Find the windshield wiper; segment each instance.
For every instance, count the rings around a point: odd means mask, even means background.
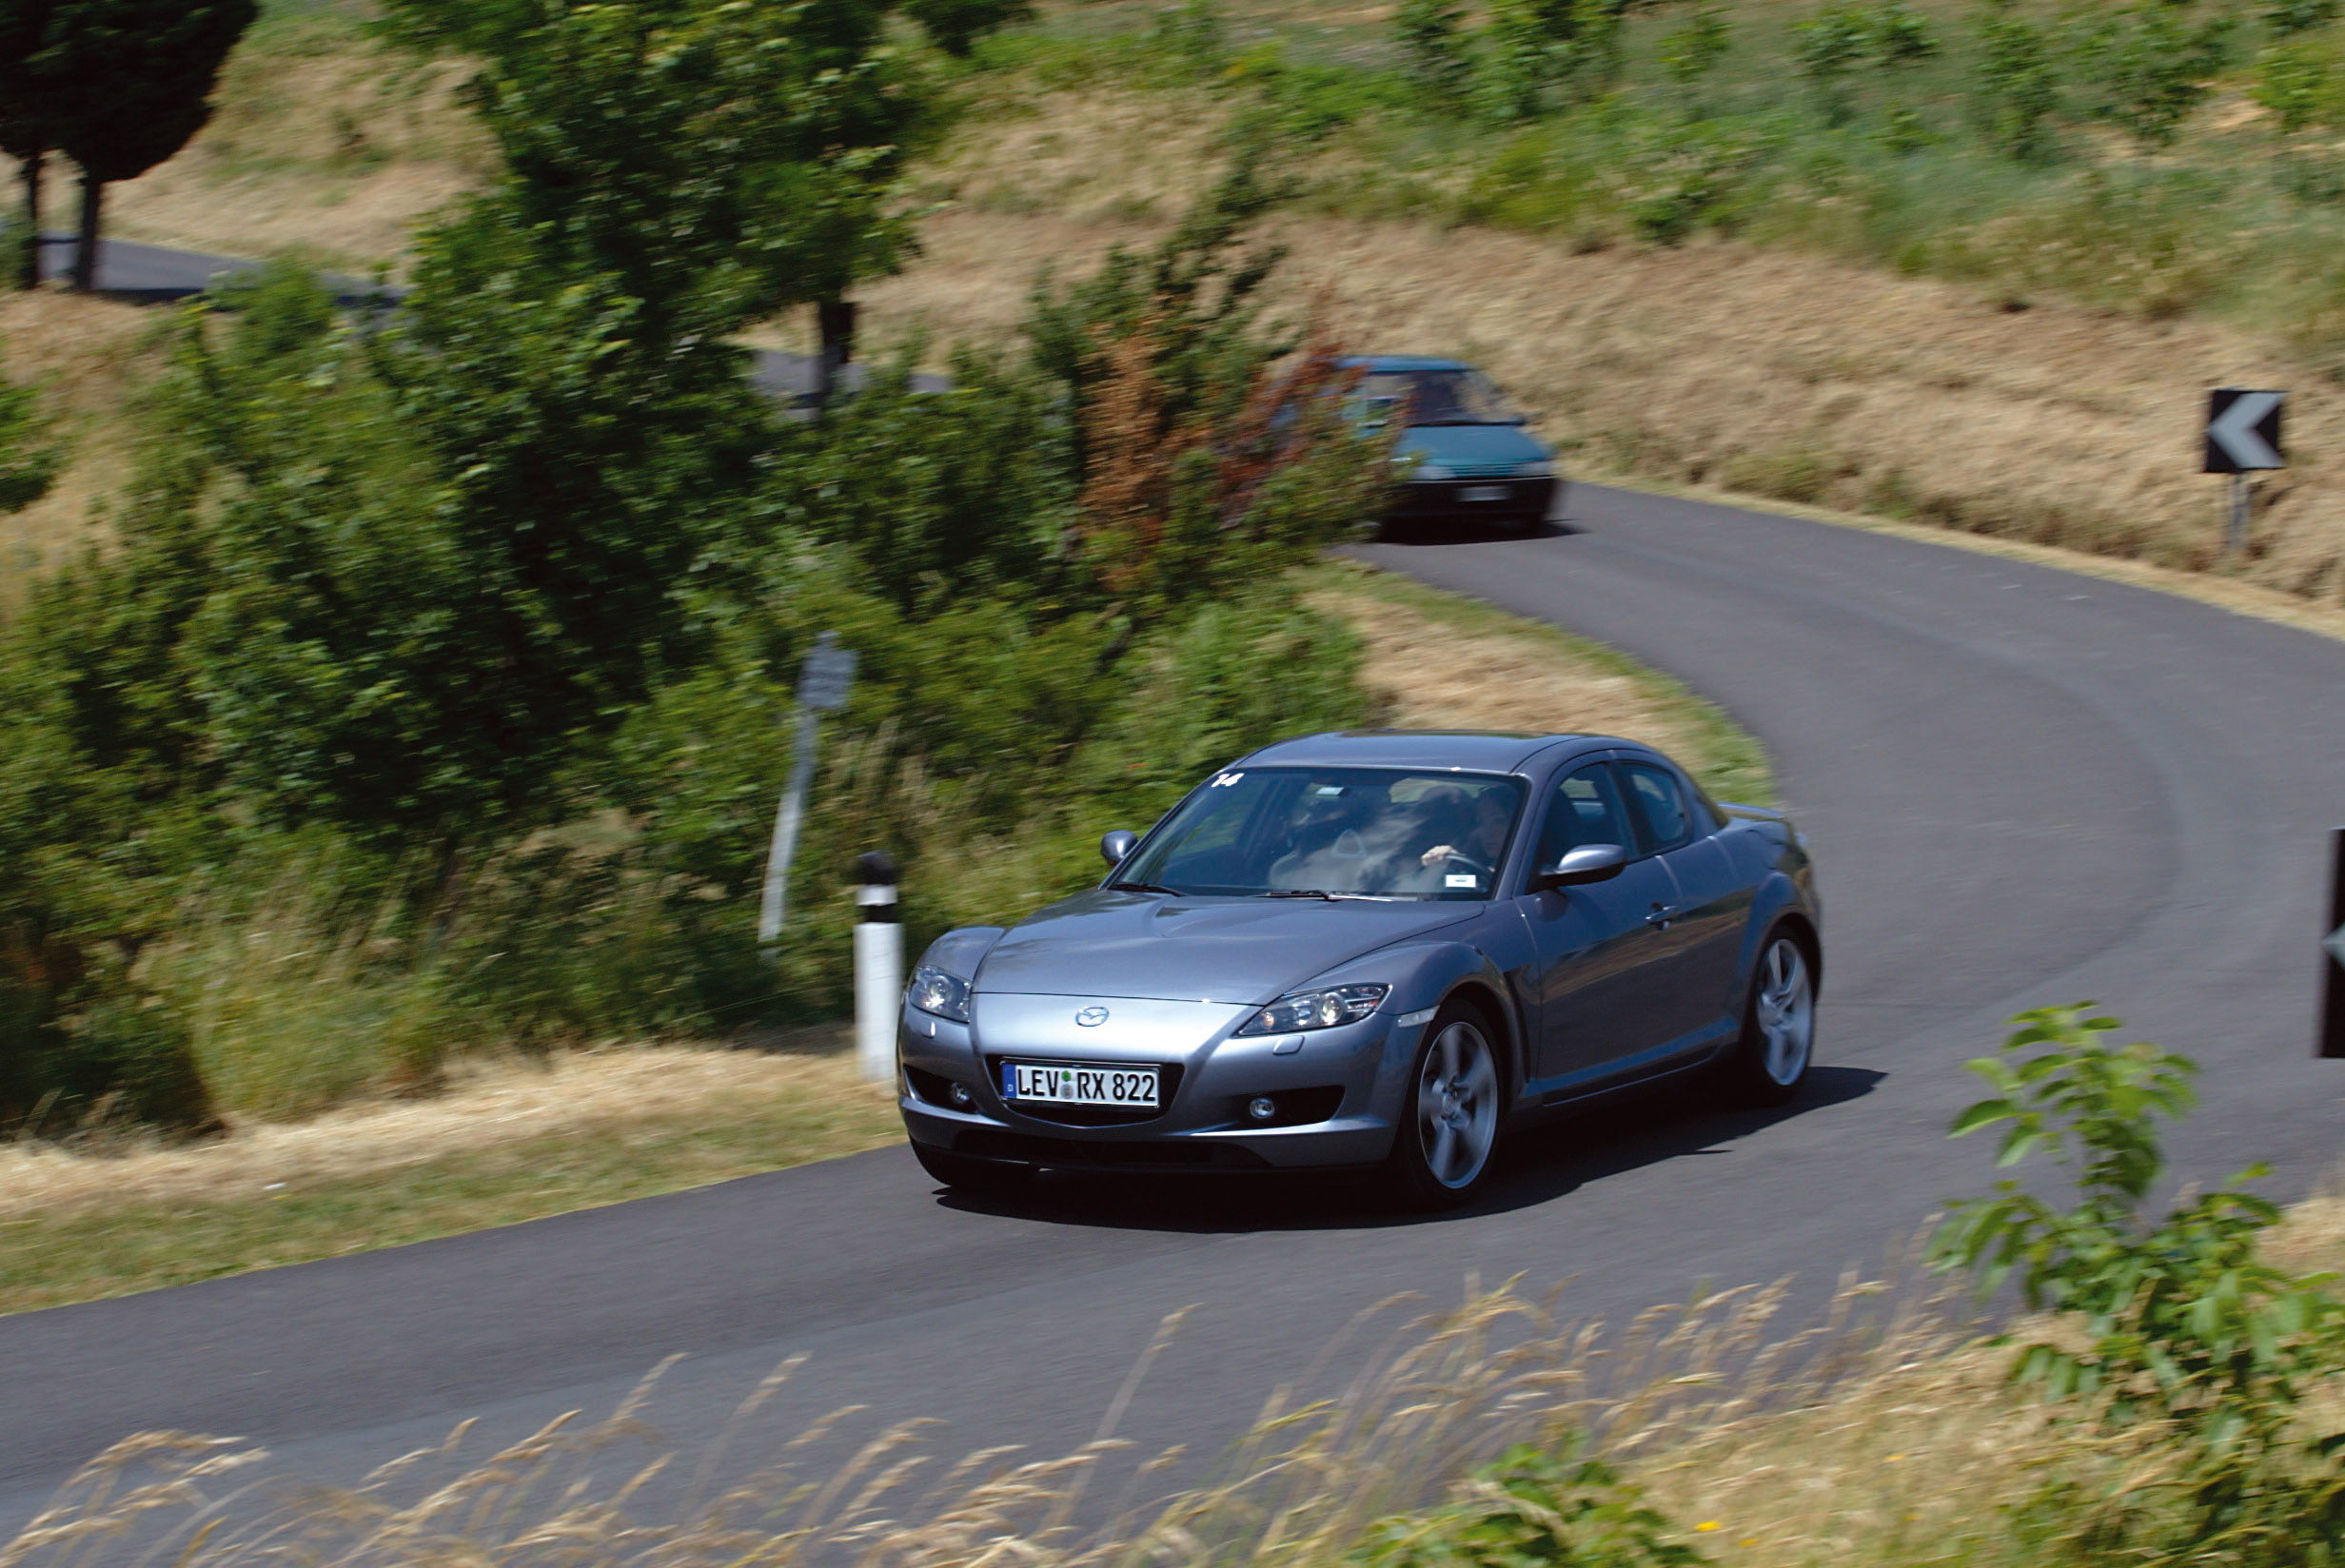
[[[1181,895],[1184,890],[1147,882],[1124,881],[1113,881],[1106,885],[1112,891],[1129,891],[1174,895]]]
[[[1308,889],[1278,889],[1265,891],[1259,895],[1268,898],[1314,898],[1327,901],[1333,901],[1336,895],[1325,890]]]
[[[1310,898],[1331,902],[1340,901],[1413,901],[1413,895],[1400,894],[1379,894],[1310,889],[1279,889],[1263,891],[1258,896],[1269,898]]]

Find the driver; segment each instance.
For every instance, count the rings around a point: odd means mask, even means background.
[[[1496,872],[1497,861],[1504,847],[1510,813],[1500,789],[1482,790],[1474,801],[1474,822],[1458,843],[1439,843],[1426,850],[1419,864],[1429,869],[1443,859],[1457,858],[1474,863],[1487,872]]]

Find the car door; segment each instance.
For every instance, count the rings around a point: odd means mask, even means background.
[[[1519,902],[1536,948],[1540,1029],[1535,1072],[1539,1093],[1559,1095],[1596,1082],[1667,1040],[1658,965],[1665,933],[1654,915],[1674,906],[1677,894],[1669,871],[1657,856],[1643,855],[1610,768],[1594,760],[1557,779],[1547,790],[1528,875],[1552,865],[1568,850],[1589,844],[1619,843],[1635,858],[1607,881],[1526,893]]]
[[[1730,1017],[1743,931],[1750,906],[1751,889],[1716,835],[1718,824],[1705,802],[1674,770],[1648,759],[1628,756],[1615,763],[1641,841],[1670,869],[1677,897],[1662,925],[1659,992],[1665,1038],[1692,1047],[1734,1021]]]

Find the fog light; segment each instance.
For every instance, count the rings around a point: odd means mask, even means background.
[[[965,1110],[970,1109],[974,1104],[974,1098],[969,1088],[963,1084],[956,1082],[950,1085],[948,1098],[955,1108]]]
[[[1247,1108],[1249,1116],[1256,1121],[1269,1121],[1276,1112],[1276,1104],[1272,1098],[1266,1096],[1252,1098]]]

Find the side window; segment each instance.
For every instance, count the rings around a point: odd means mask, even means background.
[[[1609,769],[1600,762],[1582,768],[1560,780],[1551,791],[1535,859],[1534,871],[1551,866],[1571,849],[1591,844],[1618,844],[1633,853],[1636,843],[1626,823]]]
[[[1627,781],[1630,799],[1646,835],[1645,850],[1657,853],[1680,846],[1691,836],[1692,822],[1681,785],[1668,772],[1646,764],[1624,763],[1620,770]]]

